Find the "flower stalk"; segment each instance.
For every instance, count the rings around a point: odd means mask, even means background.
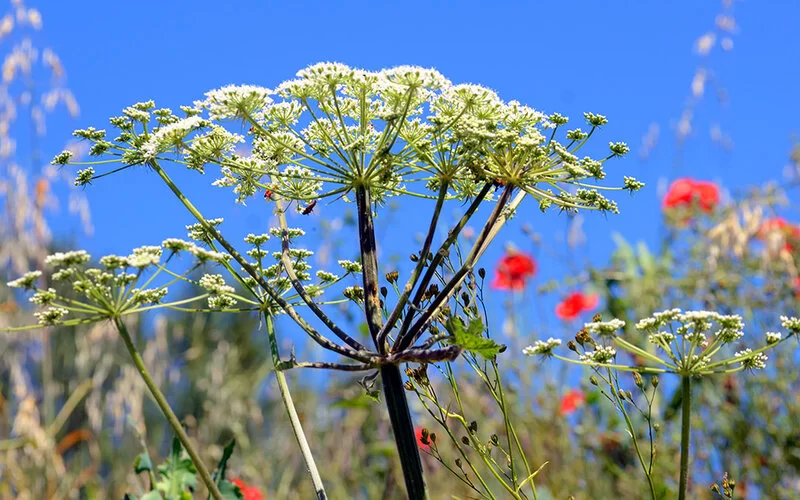
[[[153,379],[121,318],[117,316],[114,319],[114,323],[136,368],[159,408],[192,460],[203,482],[214,500],[224,500],[223,496],[205,464],[196,450],[178,418],[172,410],[165,396]]]
[[[681,419],[680,467],[679,490],[679,500],[685,500],[687,493],[689,474],[689,460],[691,429],[691,376],[681,376],[681,383],[682,410]]]

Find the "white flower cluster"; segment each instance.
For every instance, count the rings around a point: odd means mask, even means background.
[[[535,344],[527,346],[523,350],[523,354],[530,356],[539,355],[551,355],[554,349],[563,343],[560,339],[552,338],[552,337],[545,341],[538,340],[533,343]]]
[[[27,272],[21,277],[7,283],[7,286],[13,288],[22,288],[29,289],[34,288],[34,284],[39,278],[42,274],[42,272],[37,270],[38,271],[31,271]]]
[[[218,274],[204,274],[199,281],[199,285],[203,288],[209,291],[211,295],[208,298],[208,304],[211,309],[226,309],[231,307],[237,303],[236,299],[227,295],[236,291],[233,287],[226,285],[223,276]]]
[[[290,240],[297,237],[304,236],[306,234],[304,230],[300,228],[287,228],[286,232]],[[274,236],[279,238],[283,238],[283,230],[278,227],[273,227],[269,229],[269,233]]]
[[[356,262],[348,260],[339,260],[338,263],[343,269],[349,273],[362,273],[362,266],[360,262]]]
[[[625,326],[625,321],[618,319],[613,319],[605,322],[593,322],[584,324],[584,328],[588,331],[603,336],[609,336],[614,334]]]
[[[616,351],[613,347],[607,346],[597,346],[595,351],[588,351],[578,357],[582,361],[603,364],[610,362],[616,355]]]
[[[42,311],[33,313],[38,320],[39,324],[43,326],[50,326],[58,324],[69,311],[67,309],[60,307],[52,307]]]
[[[243,119],[256,113],[273,100],[269,97],[273,92],[263,87],[249,85],[230,85],[205,93],[206,99],[194,102],[196,109],[208,109],[211,120],[219,120],[230,118],[236,118]]]
[[[144,268],[153,265],[158,265],[162,254],[162,248],[159,246],[145,246],[134,249],[132,252],[127,258],[128,265],[131,267],[140,268]]]
[[[167,150],[172,147],[181,145],[186,137],[193,131],[205,126],[209,126],[209,122],[198,116],[191,116],[158,128],[148,139],[142,147],[145,159],[150,160],[154,159],[156,155]]]
[[[45,258],[45,263],[54,267],[66,267],[79,265],[88,262],[91,257],[85,250],[77,250],[76,251],[60,252],[50,255]]]
[[[786,329],[791,331],[793,334],[800,335],[800,318],[794,317],[780,316],[781,326]]]
[[[742,366],[746,369],[755,370],[766,368],[766,362],[768,358],[764,353],[757,353],[753,354],[751,349],[748,348],[741,351],[736,352],[734,356],[737,358],[744,357],[741,361]]]

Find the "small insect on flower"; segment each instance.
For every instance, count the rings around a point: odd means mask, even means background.
[[[499,178],[495,178],[493,182],[493,186],[496,192],[499,188],[503,187],[506,187],[507,183],[505,180]]]
[[[266,189],[264,194],[264,198],[268,200],[272,200],[273,192],[272,190],[268,189]]]
[[[313,200],[313,201],[303,208],[302,212],[300,212],[304,215],[307,215],[311,214],[317,203],[317,200]]]

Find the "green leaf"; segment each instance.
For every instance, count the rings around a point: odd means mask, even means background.
[[[183,449],[178,438],[173,438],[172,449],[170,456],[157,468],[163,478],[156,485],[157,490],[163,492],[168,499],[176,499],[191,498],[191,493],[196,485],[196,468],[191,460]]]
[[[343,409],[368,409],[374,406],[374,399],[364,393],[359,393],[356,397],[340,399],[331,405],[332,408]]]
[[[244,496],[239,487],[235,484],[227,480],[222,480],[218,485],[220,491],[222,495],[225,500],[243,500]]]
[[[151,460],[149,454],[145,452],[137,456],[134,463],[134,470],[137,475],[143,472],[148,472],[153,470],[153,465]]]
[[[223,454],[214,473],[213,477],[218,486],[220,485],[222,480],[224,480],[228,460],[229,460],[233,453],[236,444],[236,440],[234,439],[223,449]]]
[[[481,356],[487,359],[491,359],[498,354],[504,351],[506,346],[497,343],[493,340],[483,336],[484,326],[482,322],[479,318],[471,318],[469,324],[465,329],[464,322],[459,318],[451,316],[446,325],[447,330],[453,337],[449,344],[458,346],[465,350]]]

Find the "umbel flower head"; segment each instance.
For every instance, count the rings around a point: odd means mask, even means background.
[[[91,255],[82,250],[55,253],[45,258],[45,264],[51,269],[50,278],[55,287],[44,289],[38,288],[36,283],[44,273],[38,270],[29,272],[7,284],[10,288],[18,288],[33,292],[29,301],[42,309],[34,313],[39,326],[76,325],[164,307],[174,308],[206,299],[209,310],[233,312],[233,311],[264,310],[279,315],[283,310],[261,290],[255,287],[255,280],[245,280],[250,298],[237,295],[235,288],[227,284],[223,275],[206,273],[196,282],[187,276],[201,265],[226,264],[230,255],[206,249],[195,243],[175,238],[168,238],[159,246],[143,246],[135,249],[127,256],[107,255],[100,258],[97,266],[91,266]],[[272,263],[266,259],[281,260],[281,252],[268,252],[265,246],[270,238],[269,234],[249,234],[243,239],[253,247],[245,253],[255,259],[265,281],[276,289],[290,303],[297,306],[298,296],[288,292],[291,288],[280,263]],[[361,272],[360,264],[342,260],[346,273],[341,277],[323,270],[317,272],[318,282],[306,284],[307,293],[315,297],[324,293],[325,289],[336,284],[345,276]],[[310,265],[306,261],[314,252],[300,248],[293,248],[289,252],[297,278],[304,282],[311,282]],[[179,281],[194,286],[199,293],[193,297],[171,302],[166,300],[169,290],[168,286]],[[170,260],[180,254],[188,254],[193,261],[191,266],[180,275],[165,268]],[[203,242],[208,236],[193,225],[188,227],[190,235]],[[295,238],[302,234],[298,230],[288,230]],[[219,225],[223,219],[208,221],[211,225]],[[245,302],[245,308],[239,309],[233,308],[240,302]],[[166,283],[158,284],[158,277],[169,279]]]
[[[151,165],[170,159],[202,174],[210,164],[219,168],[220,178],[213,184],[233,188],[238,203],[265,191],[299,203],[329,197],[348,199],[348,194],[365,187],[372,201],[378,204],[388,197],[406,193],[435,198],[442,188],[448,198],[491,198],[490,186],[512,188],[535,197],[543,210],[553,205],[569,211],[584,209],[618,212],[616,203],[603,196],[593,182],[606,178],[605,161],[628,153],[626,143],[610,141],[607,152],[596,158],[578,154],[599,128],[608,124],[605,115],[584,113],[585,129],[578,127],[558,133],[569,119],[557,113],[548,115],[515,101],[504,102],[494,91],[476,84],[453,84],[436,70],[405,65],[378,71],[359,70],[339,63],[318,63],[297,72],[296,78],[279,84],[274,90],[254,85],[229,85],[206,93],[204,98],[181,108],[185,116],[176,116],[168,109],[156,109],[152,100],[132,106],[110,122],[120,132],[113,141],[106,138],[106,131],[92,128],[76,131],[75,136],[93,142],[92,155],[111,155],[125,166]],[[84,186],[97,176],[92,168],[83,169],[75,182]],[[637,191],[644,184],[626,176],[622,190]],[[61,153],[53,161],[58,164],[68,164],[71,156]],[[250,154],[242,156],[235,148],[244,141]]]
[[[739,315],[727,315],[706,311],[682,311],[678,308],[655,313],[637,322],[635,327],[640,333],[628,337],[621,333],[626,323],[620,320],[599,321],[599,314],[592,323],[586,323],[569,345],[570,349],[578,354],[578,359],[565,358],[553,352],[561,342],[553,338],[546,342],[538,341],[522,351],[526,354],[551,356],[567,361],[597,367],[605,366],[621,370],[655,373],[673,373],[685,376],[696,376],[765,368],[768,357],[765,353],[787,339],[779,332],[766,332],[763,344],[757,348],[740,348],[740,341],[744,335],[744,323]],[[781,325],[793,335],[800,334],[800,319],[781,316]],[[634,367],[620,364],[619,351],[628,353],[637,359],[637,363]],[[656,352],[641,344],[642,339],[656,347]]]

